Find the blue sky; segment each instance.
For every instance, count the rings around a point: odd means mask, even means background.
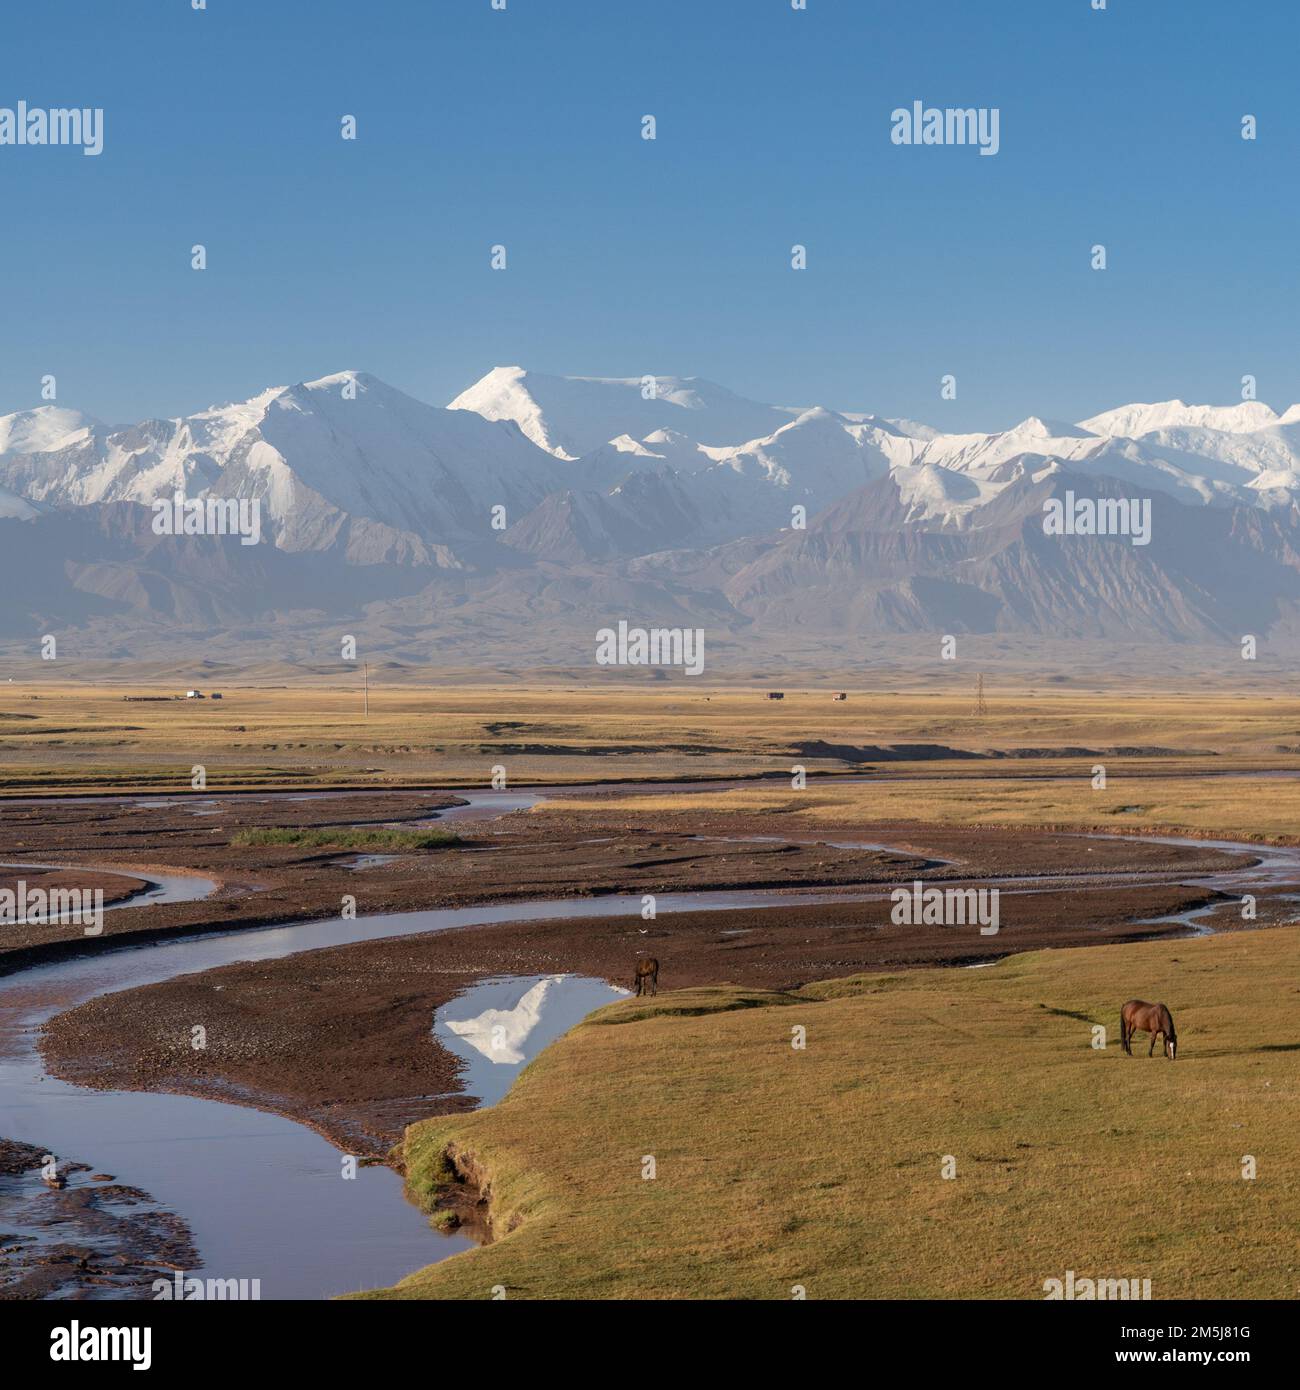
[[[565,375],[701,374],[758,399],[909,416],[949,429],[1000,429],[1031,413],[1074,420],[1128,400],[1236,401],[1245,372],[1277,409],[1299,399],[1300,109],[1295,79],[1300,9],[1292,0],[1111,0],[1103,13],[1084,0],[810,0],[802,13],[780,0],[510,0],[503,14],[483,0],[218,0],[195,13],[187,0],[46,0],[7,9],[0,59],[0,106],[103,106],[105,152],[0,146],[0,412],[38,405],[40,377],[56,374],[59,401],[115,422],[183,412],[353,366],[440,405],[495,364],[515,363]],[[892,145],[889,113],[912,103],[1000,108],[1001,151]],[[490,270],[489,247],[506,244],[510,269]],[[1093,242],[1108,246],[1108,270],[1088,268]],[[1240,139],[1242,114],[1258,116],[1259,140]],[[338,136],[344,112],[360,122],[355,144]],[[794,242],[808,246],[808,270],[789,269]],[[190,270],[192,244],[207,245],[209,269]],[[658,140],[640,139],[642,114],[657,116]],[[957,400],[939,399],[943,374],[957,376]]]

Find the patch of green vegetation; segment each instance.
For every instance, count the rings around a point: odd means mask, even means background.
[[[454,832],[438,830],[403,830],[390,828],[338,827],[318,827],[314,828],[254,828],[237,831],[231,838],[232,845],[248,847],[276,846],[362,850],[406,851],[442,848],[458,844],[460,839]]]
[[[407,1193],[419,1208],[432,1216],[435,1212],[437,1200],[444,1191],[457,1181],[457,1175],[448,1153],[450,1134],[440,1131],[437,1120],[430,1120],[418,1128],[412,1127],[407,1130],[403,1142],[392,1151],[405,1175]]]

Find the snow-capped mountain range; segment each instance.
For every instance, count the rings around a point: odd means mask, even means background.
[[[579,632],[603,614],[712,623],[734,634],[788,624],[860,631],[1041,631],[1144,640],[1225,640],[1239,631],[1289,631],[1300,582],[1300,406],[1129,404],[1074,424],[1030,418],[998,434],[961,434],[872,414],[755,403],[703,379],[561,377],[497,367],[443,408],[427,405],[362,372],[342,372],[180,418],[111,426],[55,404],[0,417],[0,578],[9,594],[0,634],[15,639],[58,623],[110,627],[150,612],[178,625],[272,622],[292,612],[305,632],[350,612],[371,614],[377,629],[509,633],[512,625]],[[258,499],[265,543],[243,557],[217,537],[155,537],[149,504],[180,491],[189,497]],[[1069,490],[1076,495],[1153,498],[1153,544],[1140,551],[1118,537],[1044,536],[1043,501]]]

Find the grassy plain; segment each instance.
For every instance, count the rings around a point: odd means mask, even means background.
[[[788,995],[726,989],[684,991],[608,1006],[543,1053],[494,1108],[412,1126],[404,1144],[410,1188],[431,1209],[437,1201],[449,1146],[489,1189],[496,1240],[365,1297],[489,1299],[498,1284],[513,1298],[790,1298],[798,1285],[812,1298],[1044,1298],[1044,1280],[1066,1276],[1151,1279],[1153,1299],[1293,1298],[1300,1294],[1300,1132],[1294,1124],[1300,1031],[1294,933],[1280,930],[1201,939],[1024,954],[982,970],[950,969],[826,982]],[[1118,1047],[1118,1006],[1134,993],[1169,1003],[1179,1030],[1179,1060],[1147,1059],[1144,1037],[1130,1059]],[[792,1048],[793,1025],[807,1028],[805,1049]],[[1092,1047],[1095,1026],[1108,1030],[1105,1050]]]
[[[0,686],[0,796],[105,791],[189,792],[194,765],[205,767],[208,790],[417,785],[484,786],[500,764],[512,783],[699,778],[786,774],[797,763],[813,774],[870,770],[953,780],[1067,775],[1087,778],[1099,754],[1110,775],[1161,773],[1300,768],[1300,699],[1274,693],[1164,696],[1132,691],[1077,692],[989,687],[987,716],[973,717],[970,694],[848,689],[846,701],[834,702],[831,689],[787,690],[785,700],[768,701],[760,689],[677,685],[603,686],[371,686],[367,718],[360,688],[351,686],[222,687],[222,701],[174,699],[166,688],[61,684]],[[998,760],[958,755],[1015,754]]]
[[[1041,780],[1026,772],[1017,778],[986,774],[976,782],[973,777],[883,779],[870,783],[811,782],[802,792],[785,785],[767,784],[716,792],[682,792],[667,796],[635,795],[619,799],[626,814],[644,813],[649,821],[658,813],[707,817],[711,814],[792,815],[806,820],[811,835],[821,823],[898,820],[1004,828],[1026,827],[1204,835],[1284,844],[1300,842],[1300,777],[1231,776],[1161,777],[1158,772],[1137,776],[1132,769],[1108,762],[1106,788],[1094,788],[1091,767],[1066,764],[1054,769],[1060,780]],[[564,800],[564,814],[601,808],[596,798]],[[543,804],[541,811],[561,809],[561,802]]]

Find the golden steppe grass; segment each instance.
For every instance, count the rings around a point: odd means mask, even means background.
[[[631,686],[386,686],[372,682],[369,717],[364,716],[359,676],[342,686],[222,687],[222,701],[139,700],[177,692],[161,686],[9,685],[0,688],[0,793],[187,789],[193,764],[205,765],[210,789],[352,785],[485,785],[498,764],[513,783],[728,777],[787,770],[797,762],[813,773],[853,769],[853,755],[840,757],[814,745],[851,749],[894,744],[933,744],[961,750],[1166,748],[1178,757],[1107,756],[1108,770],[1160,771],[1299,766],[1300,700],[1273,694],[1157,696],[1123,691],[1087,694],[1027,689],[990,690],[988,717],[972,717],[970,694],[850,690],[846,702],[833,702],[830,689],[788,690],[784,701],[767,701],[760,690],[674,684]],[[872,763],[883,772],[967,780],[1087,771],[1091,759],[958,760]]]
[[[494,1108],[412,1126],[404,1146],[411,1192],[428,1205],[436,1196],[448,1145],[468,1158],[489,1186],[497,1240],[362,1297],[491,1298],[497,1285],[511,1298],[790,1298],[798,1285],[812,1298],[1043,1298],[1045,1280],[1066,1276],[1150,1279],[1154,1299],[1293,1298],[1300,1294],[1300,1129],[1295,1124],[1300,993],[1294,932],[1284,929],[1193,940],[1020,955],[983,970],[948,969],[828,983],[785,996],[716,988],[610,1005],[542,1053]],[[1179,1060],[1122,1055],[1116,1038],[1119,1004],[1134,994],[1168,1003],[1180,1032]],[[807,1048],[792,1049],[792,1025],[807,1028]],[[1093,1026],[1105,1027],[1110,1045],[1094,1050]],[[1242,1178],[1248,1154],[1258,1176]]]
[[[999,776],[937,778],[918,776],[849,784],[813,780],[801,791],[771,783],[716,792],[680,792],[665,796],[635,795],[620,798],[619,809],[628,815],[693,814],[705,825],[710,815],[787,815],[806,820],[808,833],[815,835],[821,825],[857,822],[910,821],[992,827],[1029,827],[1098,830],[1115,833],[1168,832],[1282,843],[1300,842],[1300,777],[1218,776],[1185,777],[1137,776],[1131,768],[1108,761],[1106,789],[1094,789],[1091,764],[1067,760],[1052,768],[1053,780],[1039,780],[1026,768],[1020,778]],[[543,802],[537,811],[599,811],[608,804],[591,797]]]

